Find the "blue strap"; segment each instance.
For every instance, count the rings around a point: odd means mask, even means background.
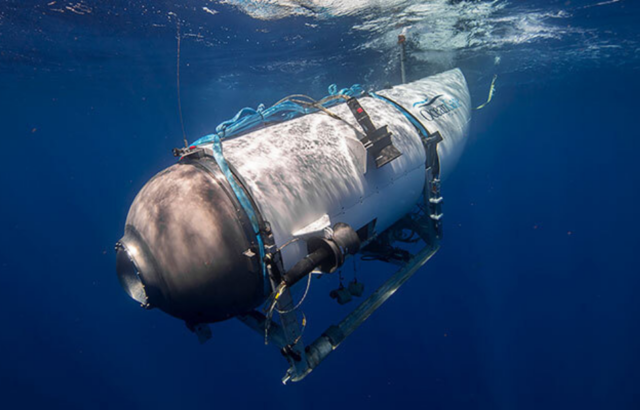
[[[265,253],[263,240],[260,231],[260,226],[256,211],[255,211],[251,202],[242,188],[237,182],[223,154],[220,136],[217,134],[211,134],[202,138],[209,139],[212,143],[213,156],[230,185],[243,209],[249,217],[258,244],[260,260],[264,281],[264,290],[267,295],[270,291],[270,283],[268,279],[266,268],[264,261]]]
[[[288,100],[266,109],[262,103],[256,110],[246,107],[242,109],[231,119],[223,122],[216,127],[216,134],[222,139],[228,138],[246,132],[259,126],[286,121],[304,115],[318,111],[317,108],[303,106]],[[338,90],[336,85],[334,83],[328,88],[329,96],[342,95],[353,97],[362,95],[364,91],[361,85],[355,84],[349,88],[345,88]],[[203,144],[212,142],[214,133],[201,138],[190,145],[197,146]],[[335,104],[339,103],[339,100],[329,100],[322,105],[327,108]]]
[[[378,95],[370,91],[369,95],[375,98],[390,104],[401,112],[414,126],[425,139],[429,137],[430,133],[426,129],[412,114],[403,107],[391,100],[383,96]]]

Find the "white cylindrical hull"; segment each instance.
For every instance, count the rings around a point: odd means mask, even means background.
[[[223,142],[223,154],[244,182],[264,219],[271,224],[276,244],[280,246],[313,227],[344,222],[357,230],[375,220],[375,231],[382,232],[411,210],[421,196],[425,183],[425,150],[417,129],[397,108],[385,101],[371,97],[358,98],[376,127],[388,126],[393,144],[403,155],[377,169],[375,162],[362,146],[354,129],[341,121],[319,112],[267,127]],[[450,172],[461,153],[464,146],[470,113],[470,98],[464,75],[456,69],[418,81],[378,92],[378,94],[392,99],[413,114],[431,134],[438,130],[443,138],[437,148],[443,173]],[[303,240],[286,247],[281,253],[286,270],[306,255],[307,250]],[[359,129],[361,129],[345,103],[329,108],[332,112]],[[440,95],[427,107],[416,104],[433,98]]]

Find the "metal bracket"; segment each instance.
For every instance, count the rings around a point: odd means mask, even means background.
[[[264,342],[268,342],[272,326],[281,328],[281,341],[277,344],[283,354],[290,364],[289,377],[298,377],[306,371],[306,356],[302,339],[302,328],[298,321],[294,307],[294,302],[289,288],[279,289],[281,278],[279,273],[275,272],[273,264],[267,264],[268,275],[271,282],[272,292],[276,293],[280,292],[276,305],[280,320],[279,325],[273,322],[270,318],[265,318],[271,322],[265,321],[261,330],[263,333],[268,328],[267,338]],[[278,272],[282,272],[282,265],[279,252],[270,254],[278,268]]]
[[[438,239],[442,239],[442,225],[441,220],[443,216],[442,210],[443,198],[441,194],[440,167],[439,159],[437,153],[437,146],[443,139],[440,133],[436,131],[423,140],[426,156],[426,179],[424,193],[424,202],[427,207],[429,216],[433,222]]]
[[[433,176],[432,168],[431,167],[426,170],[425,204],[427,207],[427,212],[430,218],[433,222],[438,240],[442,238],[442,224],[441,220],[443,216],[442,210],[443,200],[440,190],[440,179]]]
[[[363,130],[366,135],[360,140],[364,146],[373,157],[376,163],[376,167],[380,168],[403,154],[392,144],[391,135],[386,125],[376,129],[369,116],[356,98],[351,97],[347,100],[347,104],[356,120]]]
[[[287,359],[290,366],[282,380],[284,384],[290,381],[296,382],[301,380],[305,377],[314,369],[388,299],[438,251],[439,245],[433,225],[421,220],[414,220],[407,218],[400,223],[405,224],[411,224],[426,245],[416,254],[412,257],[372,294],[338,324],[330,326],[314,341],[305,347],[301,337],[301,329],[293,309],[293,300],[287,287],[282,293],[278,300],[277,306],[280,311],[280,323],[275,323],[256,311],[237,317],[245,324],[259,333],[263,333],[266,326],[269,326],[268,340],[276,345]],[[272,285],[277,288],[278,282],[272,280]],[[271,275],[271,265],[267,265]]]
[[[405,265],[392,276],[371,295],[337,325],[332,325],[319,337],[307,347],[307,369],[296,377],[290,377],[290,380],[296,382],[301,380],[314,369],[370,316],[403,285],[406,281],[436,253],[440,246],[427,245],[419,252]]]

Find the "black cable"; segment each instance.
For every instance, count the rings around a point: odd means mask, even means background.
[[[180,78],[180,44],[181,40],[180,29],[180,22],[178,17],[176,15],[177,29],[177,65],[176,63],[177,69],[177,96],[178,102],[179,116],[183,137],[185,148],[188,148],[188,143],[185,131],[181,103]]]

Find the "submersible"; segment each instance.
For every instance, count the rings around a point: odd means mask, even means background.
[[[243,113],[185,149],[176,150],[179,162],[155,175],[138,193],[127,216],[124,237],[116,244],[118,278],[127,293],[146,308],[157,308],[182,320],[204,341],[210,336],[208,324],[236,317],[279,347],[291,365],[283,381],[302,379],[436,252],[442,232],[442,197],[440,193],[441,179],[453,169],[465,145],[470,115],[470,97],[466,80],[459,68],[416,81],[375,92],[364,92],[359,89],[334,90],[329,97],[319,101],[293,96],[268,109]],[[338,324],[330,327],[310,344],[303,343],[301,321],[289,288],[313,272],[330,273],[341,267],[347,258],[364,256],[399,265],[399,270]],[[424,242],[422,250],[413,254],[397,245],[411,233]],[[338,289],[332,296],[342,302],[362,294],[362,288]]]

